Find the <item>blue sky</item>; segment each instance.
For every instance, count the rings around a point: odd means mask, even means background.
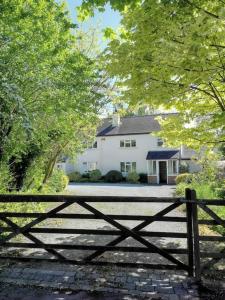
[[[118,12],[111,9],[109,5],[107,5],[104,13],[101,13],[97,11],[96,12],[94,17],[89,19],[88,21],[83,23],[82,26],[83,28],[93,26],[97,26],[101,29],[102,29],[106,27],[110,27],[115,28],[119,26],[120,20],[121,18]],[[76,7],[80,5],[82,1],[83,0],[65,0],[68,6],[72,19],[74,23],[78,23],[76,15]]]

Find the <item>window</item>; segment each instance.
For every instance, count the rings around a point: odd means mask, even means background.
[[[120,147],[124,147],[124,140],[121,140],[120,143]]]
[[[160,138],[158,138],[157,141],[157,146],[160,147],[163,145],[163,140]]]
[[[88,165],[88,171],[92,171],[97,169],[97,162],[89,162]]]
[[[133,140],[129,139],[127,140],[120,140],[120,147],[124,147],[127,148],[132,147],[136,147],[136,140]]]
[[[136,170],[136,162],[121,162],[120,165],[120,169],[122,173],[124,173],[135,172]]]
[[[149,175],[156,175],[156,161],[154,160],[150,160],[149,163]]]
[[[87,172],[92,171],[97,169],[97,162],[83,162],[84,172]]]
[[[97,148],[97,141],[95,141],[92,146],[92,148]]]
[[[173,175],[175,174],[175,176],[178,172],[178,165],[176,160],[169,160],[168,163],[168,174]]]
[[[96,150],[97,146],[97,141],[96,141],[93,143],[88,142],[87,141],[86,146],[87,149],[91,149],[95,148]]]

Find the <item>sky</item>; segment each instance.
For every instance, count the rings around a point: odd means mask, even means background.
[[[105,11],[106,12],[101,13],[97,11],[95,12],[95,16],[87,21],[80,25],[83,29],[88,28],[90,28],[90,26],[96,27],[96,26],[101,30],[102,30],[107,27],[117,28],[119,25],[121,18],[120,14],[116,11],[112,10],[110,6],[108,5],[107,4]],[[82,1],[83,0],[65,0],[66,4],[67,3],[70,14],[73,21],[75,23],[79,25],[78,22],[76,12],[76,7],[80,5]]]

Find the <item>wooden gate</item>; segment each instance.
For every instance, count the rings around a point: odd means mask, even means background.
[[[157,269],[172,269],[185,270],[191,276],[200,277],[201,271],[205,266],[201,266],[200,260],[202,256],[210,255],[214,258],[209,262],[212,264],[225,256],[225,249],[218,254],[212,253],[207,254],[200,251],[200,241],[205,240],[217,240],[217,237],[199,236],[199,224],[217,224],[225,226],[225,221],[220,219],[208,206],[212,204],[212,200],[196,200],[195,191],[187,189],[185,198],[116,197],[108,196],[79,196],[45,195],[0,195],[0,203],[37,203],[41,202],[48,203],[59,203],[57,206],[44,213],[3,211],[0,211],[0,248],[32,248],[43,249],[51,255],[50,259],[42,257],[36,258],[32,257],[1,255],[0,259],[14,259],[24,261],[30,260],[55,261],[80,265],[97,265],[101,266],[110,265],[129,267],[139,267]],[[147,203],[151,206],[154,203],[162,203],[168,206],[153,215],[139,215],[105,214],[91,204],[100,202],[105,203],[135,203]],[[75,235],[79,234],[105,236],[112,236],[113,239],[105,245],[99,245],[56,243],[45,243],[34,235],[35,233],[58,234],[56,235],[69,234]],[[37,227],[37,225],[48,219],[81,219],[85,220],[98,219],[102,219],[117,230],[111,230],[64,228]],[[168,264],[161,264],[125,262],[115,262],[99,260],[100,256],[107,251],[115,252],[154,253],[167,260]],[[164,222],[165,225],[171,222],[185,223],[187,228],[185,233],[177,232],[159,231],[150,231],[144,230],[147,226],[157,221]],[[155,243],[145,238],[150,237],[163,238],[181,238],[186,240],[187,248],[170,248],[160,247]],[[60,250],[66,250],[72,250],[93,251],[91,254],[87,255],[81,260],[69,259],[60,252]],[[84,209],[89,213],[66,213],[61,211],[68,208],[75,203]],[[172,212],[182,205],[186,205],[186,212],[183,217],[171,216],[167,216],[168,213]],[[139,242],[142,246],[119,246],[120,243],[130,237]],[[198,220],[198,206],[205,211],[214,220]],[[23,226],[18,226],[13,218],[28,218],[32,219],[29,223]],[[122,220],[131,221],[139,221],[140,223],[132,228],[123,225],[118,221]],[[17,236],[21,234],[31,242],[23,242],[12,240]],[[225,200],[214,200],[213,205],[225,205]],[[176,255],[185,255],[186,259],[183,261]],[[225,237],[219,237],[218,240],[225,240]]]

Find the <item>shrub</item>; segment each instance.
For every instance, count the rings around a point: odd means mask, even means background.
[[[216,197],[220,198],[221,199],[225,199],[225,188],[216,188],[215,191]]]
[[[126,180],[131,183],[138,183],[140,178],[138,174],[135,172],[129,172],[127,176]]]
[[[0,163],[0,193],[3,193],[8,192],[11,187],[11,185],[13,181],[12,175],[10,173],[8,165],[3,163]]]
[[[105,181],[108,182],[114,183],[119,182],[121,182],[123,179],[122,173],[116,170],[112,170],[108,172],[105,176]]]
[[[192,188],[186,183],[183,182],[179,183],[176,187],[176,195],[180,197],[184,197],[185,195],[185,189],[188,188]]]
[[[140,183],[147,183],[147,174],[145,173],[140,173],[139,175],[139,179]]]
[[[63,170],[55,170],[49,180],[47,184],[47,188],[53,192],[60,192],[64,190],[67,186],[69,182],[69,180],[68,176],[66,176]]]
[[[83,174],[82,173],[82,178],[88,180],[90,177],[90,173],[88,172]]]
[[[95,182],[100,180],[102,176],[101,172],[99,172],[101,171],[97,169],[90,172],[90,181],[91,181]]]
[[[68,173],[69,181],[72,182],[80,182],[82,177],[80,173],[76,171],[73,172],[69,174]]]
[[[184,174],[180,174],[177,176],[175,182],[176,180],[176,184],[185,183],[191,183],[193,176],[192,174],[188,173],[182,173]]]

